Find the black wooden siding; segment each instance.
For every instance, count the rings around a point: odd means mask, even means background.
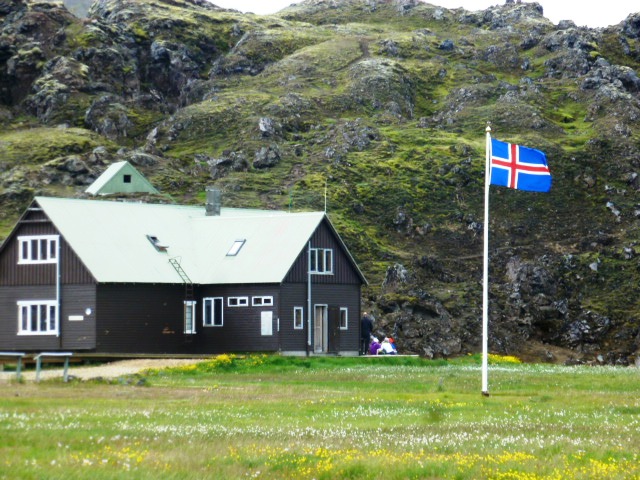
[[[311,248],[329,248],[333,250],[334,260],[333,271],[333,275],[313,275],[313,282],[318,283],[361,284],[362,280],[353,266],[347,255],[342,248],[341,244],[324,220],[311,237]],[[287,275],[285,283],[307,282],[308,262],[308,245],[305,246]]]
[[[95,315],[88,316],[84,313],[87,308],[92,308],[92,314],[95,310],[95,287],[91,285],[64,285],[61,290],[62,307],[60,311],[60,336],[52,335],[18,335],[18,301],[37,300],[56,300],[55,286],[28,286],[6,287],[0,288],[0,350],[40,351],[45,350],[89,350],[95,348]],[[83,316],[83,321],[70,321],[68,316]]]
[[[103,353],[183,353],[190,352],[196,339],[192,336],[184,334],[184,320],[183,313],[184,285],[144,284],[100,284],[97,289],[96,320],[96,351]]]
[[[98,287],[97,304],[97,351],[105,353],[210,353],[268,351],[279,350],[278,315],[279,285],[226,285],[197,287],[194,298],[196,302],[195,313],[196,334],[184,334],[184,310],[185,290],[183,285],[103,284]],[[223,297],[223,327],[203,327],[203,298]],[[266,336],[261,335],[261,311],[273,311],[272,326],[272,335]],[[247,296],[250,304],[246,307],[228,307],[228,296]],[[253,296],[274,296],[274,306],[252,306]]]
[[[356,353],[358,349],[361,308],[361,285],[337,285],[312,283],[311,290],[311,297],[312,309],[317,305],[326,305],[330,307],[348,308],[348,329],[339,331],[339,352],[346,353]],[[281,346],[282,352],[294,352],[299,353],[306,352],[307,348],[308,305],[307,296],[308,285],[304,283],[282,285],[280,306]],[[303,307],[304,328],[296,331],[293,326],[294,307]],[[312,345],[309,351],[313,352],[313,330],[312,333]]]
[[[3,246],[0,255],[0,349],[33,351],[52,350],[90,350],[95,348],[95,283],[92,276],[60,235],[60,297],[59,327],[60,335],[18,335],[18,301],[33,300],[56,300],[57,263],[35,264],[19,264],[19,245],[18,238],[22,236],[59,235],[57,230],[43,212],[37,209],[30,209],[25,214]],[[87,308],[91,309],[92,315],[86,315]]]
[[[279,314],[281,331],[280,335],[281,349],[285,352],[297,352],[301,353],[307,351],[307,285],[303,283],[289,284],[282,285],[280,300],[280,309]],[[303,307],[303,329],[294,329],[294,307]]]
[[[226,285],[197,287],[194,298],[196,302],[196,334],[183,334],[184,320],[183,313],[184,287],[180,285],[99,285],[96,312],[98,317],[96,350],[105,353],[209,353],[275,351],[302,353],[306,352],[307,284],[300,283],[280,285]],[[345,353],[358,351],[360,307],[360,285],[334,285],[312,284],[312,303],[348,308],[349,320],[348,329],[339,331],[339,351]],[[223,327],[204,327],[203,322],[203,298],[223,297]],[[293,306],[300,306],[304,308],[305,330],[293,330]],[[273,312],[272,325],[272,335],[261,335],[261,314],[264,310]],[[274,306],[252,306],[253,296],[273,296]],[[241,296],[248,297],[248,307],[229,307],[228,300],[229,296],[237,297]]]
[[[325,220],[310,239],[312,248],[328,248],[333,250],[334,260],[333,275],[311,274],[312,307],[319,305],[348,309],[348,329],[339,331],[338,351],[344,353],[354,353],[358,351],[361,305],[361,287],[363,280],[344,250],[340,241]],[[281,349],[285,352],[307,352],[308,303],[307,299],[308,279],[308,244],[302,251],[290,270],[282,287],[280,316],[281,330]],[[300,330],[293,330],[293,315],[295,306],[303,307],[304,317],[304,328]],[[314,341],[312,331],[310,352],[313,352]]]
[[[96,286],[92,284],[86,284],[84,285],[62,285],[61,298],[62,305],[61,312],[61,320],[62,350],[94,350],[96,346]],[[78,320],[81,316],[82,320]]]
[[[60,235],[49,220],[38,219],[31,219],[32,216],[41,216],[43,212],[27,212],[29,213],[17,227],[0,254],[0,286],[52,285],[56,283],[56,263],[36,264],[18,264],[19,244],[17,237],[37,235]],[[60,256],[61,280],[63,284],[89,284],[94,283],[93,277],[66,242],[60,236]]]
[[[199,349],[205,353],[272,351],[278,351],[280,347],[280,334],[278,330],[278,316],[280,300],[280,285],[257,285],[233,285],[203,286],[198,289],[197,321],[198,335],[200,336]],[[223,297],[223,327],[203,327],[203,298]],[[261,314],[264,310],[272,312],[272,335],[261,335]],[[248,297],[248,307],[229,307],[227,298],[231,296],[236,296]],[[252,306],[252,300],[253,296],[273,296],[273,306]]]

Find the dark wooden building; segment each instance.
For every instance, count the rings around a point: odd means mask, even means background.
[[[201,354],[231,352],[281,352],[285,354],[326,354],[358,355],[361,286],[367,282],[325,213],[297,213],[221,208],[214,202],[202,207],[36,197],[0,248],[0,350],[123,353]]]

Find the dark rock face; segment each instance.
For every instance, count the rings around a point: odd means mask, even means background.
[[[221,157],[217,158],[213,158],[203,154],[197,154],[195,157],[195,161],[203,167],[201,168],[207,168],[212,179],[222,178],[230,171],[234,171],[239,172],[248,170],[250,165],[246,156],[243,151],[224,151]]]
[[[162,94],[169,98],[179,98],[190,80],[197,79],[200,66],[195,59],[191,58],[192,54],[186,46],[171,42],[163,41],[153,41],[150,47],[150,62],[148,66],[148,78],[153,80],[154,84]]]
[[[42,70],[42,64],[52,55],[54,50],[64,39],[59,32],[74,21],[74,17],[65,9],[57,4],[49,3],[36,3],[27,8],[27,3],[23,1],[4,1],[0,6],[0,20],[2,24],[0,32],[0,98],[4,104],[14,105],[19,103],[29,92],[33,83],[39,76]]]
[[[629,38],[634,39],[640,38],[640,13],[636,13],[628,16],[622,23],[622,34]]]
[[[414,102],[414,95],[413,80],[400,66],[389,61],[371,60],[367,59],[353,65],[350,69],[350,75],[352,79],[352,83],[349,94],[349,99],[359,105],[369,105],[376,109],[383,110],[393,115],[411,117],[413,112]]]
[[[271,145],[260,148],[262,149],[255,152],[253,164],[252,164],[254,168],[259,169],[269,168],[275,166],[281,159],[279,148],[275,145]]]
[[[93,129],[108,138],[113,139],[127,136],[127,131],[131,128],[132,124],[128,117],[127,110],[125,106],[120,103],[118,97],[111,95],[105,95],[96,100],[85,113],[85,123]]]

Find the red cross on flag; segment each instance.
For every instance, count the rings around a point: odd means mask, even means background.
[[[551,175],[547,164],[546,155],[539,150],[491,139],[491,184],[521,190],[543,192],[548,192],[551,187]]]

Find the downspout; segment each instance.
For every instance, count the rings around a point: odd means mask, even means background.
[[[62,345],[61,318],[61,251],[61,240],[59,234],[56,241],[57,244],[56,249],[56,293],[56,317],[57,335],[59,339],[59,348],[62,349]]]
[[[307,336],[306,355],[309,356],[310,352],[311,340],[312,310],[311,281],[311,241],[309,241],[308,246],[308,251],[307,274],[308,278],[307,280],[308,284],[307,291],[308,310],[307,327]]]

